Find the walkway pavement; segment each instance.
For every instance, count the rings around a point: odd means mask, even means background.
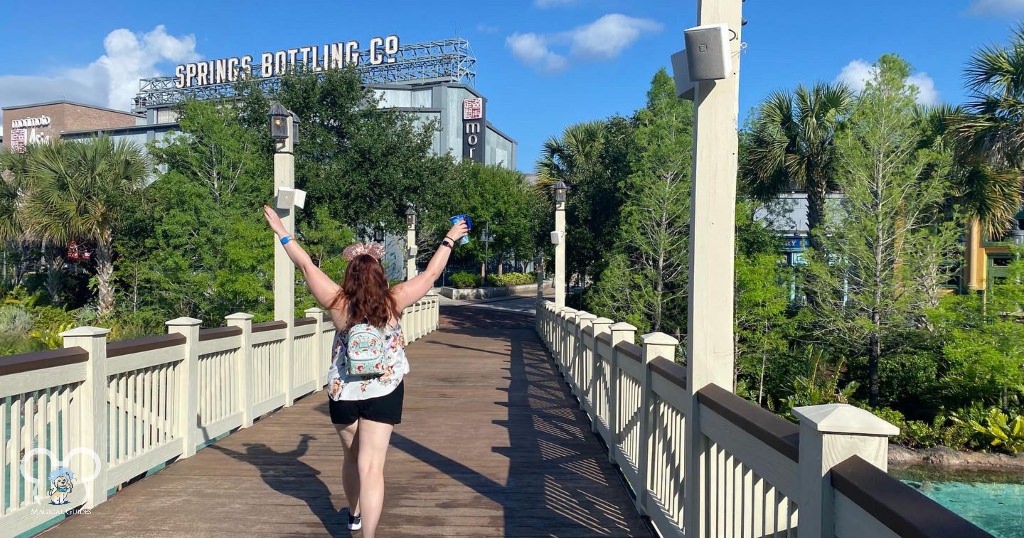
[[[619,477],[561,379],[533,329],[533,318],[515,313],[533,298],[442,307],[442,328],[407,348],[413,368],[407,382],[404,422],[395,428],[386,468],[387,494],[380,535],[390,537],[460,536],[541,537],[652,536],[637,512]],[[128,487],[88,514],[76,515],[43,534],[49,537],[250,536],[352,536],[343,524],[345,500],[340,486],[341,446],[329,421],[324,393],[315,393],[196,454]]]

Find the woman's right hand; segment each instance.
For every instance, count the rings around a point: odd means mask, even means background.
[[[457,244],[461,238],[467,236],[469,229],[464,220],[461,220],[454,225],[453,225],[449,231],[446,235],[447,237]]]
[[[263,210],[264,216],[272,230],[276,234],[280,237],[283,237],[288,234],[281,220],[277,214],[276,210],[267,205],[263,205]]]

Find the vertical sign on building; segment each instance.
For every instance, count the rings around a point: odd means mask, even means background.
[[[9,130],[11,139],[10,144],[11,149],[15,152],[22,153],[25,151],[27,140],[27,130],[24,128],[13,128]]]
[[[463,103],[463,158],[475,161],[484,164],[485,150],[485,145],[484,141],[486,128],[483,98],[477,97],[465,99]]]

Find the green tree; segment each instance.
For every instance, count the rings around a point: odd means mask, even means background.
[[[520,172],[508,170],[497,166],[484,166],[471,162],[464,162],[459,165],[460,188],[464,194],[459,203],[462,212],[469,214],[474,220],[473,240],[460,250],[467,249],[476,260],[485,262],[485,254],[489,254],[492,259],[497,259],[499,270],[506,256],[511,256],[518,260],[532,260],[536,244],[535,239],[543,217],[541,212],[546,205],[541,197]],[[481,239],[485,227],[489,228],[494,240],[487,248]]]
[[[955,140],[958,156],[958,162],[962,163],[965,205],[968,215],[978,219],[985,234],[994,238],[1005,232],[1008,224],[1020,208],[1021,169],[1024,164],[1022,153],[1024,149],[1024,25],[1020,25],[1013,32],[1008,44],[983,47],[972,55],[965,70],[968,98],[963,106],[945,108],[942,112],[943,127]]]
[[[545,142],[537,168],[536,190],[549,200],[545,231],[553,229],[553,205],[550,186],[559,179],[569,186],[566,207],[567,245],[566,262],[569,276],[575,275],[578,282],[584,284],[602,271],[608,259],[602,254],[612,250],[617,237],[621,207],[625,198],[624,183],[630,172],[629,156],[634,146],[633,136],[634,126],[632,121],[615,115],[607,120],[576,124],[566,128],[560,137],[554,137]],[[547,244],[547,236],[536,238],[542,244]]]
[[[180,109],[181,134],[151,148],[152,156],[167,169],[147,190],[147,203],[137,207],[142,213],[135,220],[141,239],[125,246],[126,251],[133,251],[137,257],[125,261],[124,278],[140,281],[145,308],[154,308],[168,315],[188,315],[219,325],[225,315],[241,310],[264,316],[270,309],[273,244],[257,209],[272,194],[270,155],[264,144],[263,134],[254,132],[241,123],[236,109],[211,102],[189,102]],[[134,260],[144,260],[140,267]]]
[[[1007,277],[995,283],[984,298],[976,294],[948,296],[943,299],[938,307],[929,311],[929,319],[940,342],[942,359],[937,372],[939,391],[944,403],[953,408],[966,407],[975,403],[1006,408],[1011,398],[1024,395],[1024,280],[1024,262],[1020,261],[1021,250],[1017,247],[1014,251],[1015,260],[1007,267]]]
[[[897,56],[885,55],[876,64],[875,74],[860,97],[846,129],[836,139],[839,163],[838,184],[844,194],[838,210],[830,214],[825,224],[825,251],[811,252],[808,283],[818,300],[812,307],[825,337],[836,340],[854,355],[867,357],[869,399],[872,406],[879,405],[879,364],[884,354],[900,347],[899,337],[909,327],[919,324],[925,309],[937,301],[938,288],[919,275],[923,270],[946,266],[955,244],[955,231],[940,210],[948,192],[948,154],[919,146],[924,133],[915,104],[917,89],[907,83],[910,66]],[[945,280],[935,270],[933,279]]]
[[[685,331],[686,309],[685,297],[688,273],[688,248],[690,207],[692,130],[693,120],[692,105],[676,97],[672,78],[662,68],[653,78],[646,107],[635,114],[630,161],[630,174],[621,189],[630,194],[623,207],[617,238],[619,246],[612,256],[613,261],[601,276],[602,285],[595,289],[594,304],[615,305],[611,313],[618,314],[624,310],[641,314],[652,330],[672,333],[680,338]],[[599,291],[614,294],[618,298],[596,296]],[[619,303],[620,298],[628,298],[628,304]]]
[[[271,99],[276,99],[299,117],[299,142],[295,145],[297,187],[308,192],[307,207],[326,206],[333,217],[345,225],[365,232],[383,225],[392,232],[404,232],[404,213],[410,204],[422,210],[441,206],[461,188],[453,182],[451,171],[452,159],[446,154],[437,157],[431,153],[438,125],[423,122],[415,115],[398,110],[379,107],[381,98],[374,90],[364,86],[358,72],[353,67],[319,72],[295,72],[282,77],[280,88],[269,96],[262,93],[254,81],[244,82],[238,90],[243,95],[240,105],[240,119],[254,132],[262,133],[266,154],[273,152],[265,122]]]
[[[52,141],[37,146],[28,154],[26,199],[23,208],[24,224],[31,234],[45,241],[66,245],[73,240],[85,241],[96,245],[95,256],[99,314],[104,316],[113,313],[115,298],[113,283],[114,261],[114,241],[123,220],[125,209],[131,199],[139,195],[149,174],[147,161],[140,148],[133,143],[123,140],[115,142],[105,136],[80,142]]]
[[[811,246],[820,250],[821,244],[816,231],[824,220],[826,195],[836,190],[835,175],[835,139],[843,121],[849,115],[855,96],[845,85],[819,83],[810,88],[801,85],[793,92],[778,91],[771,94],[760,106],[752,123],[752,129],[746,138],[747,146],[746,157],[741,166],[741,176],[748,184],[748,190],[761,200],[768,200],[785,191],[799,189],[806,191],[808,203],[808,226],[811,231]]]
[[[741,200],[737,208],[737,249],[735,273],[735,360],[739,377],[753,382],[756,387],[755,401],[762,406],[773,403],[772,397],[781,398],[781,391],[772,388],[787,389],[791,378],[787,369],[791,361],[786,360],[795,324],[788,314],[790,302],[789,291],[784,283],[788,280],[786,271],[779,263],[779,236],[754,219],[754,203]]]

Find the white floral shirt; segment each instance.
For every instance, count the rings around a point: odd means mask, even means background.
[[[349,375],[347,367],[346,332],[337,331],[332,347],[333,360],[328,372],[328,388],[330,397],[335,400],[363,400],[387,395],[396,389],[410,369],[404,350],[406,343],[400,322],[394,327],[386,326],[384,331],[386,355],[385,364],[385,373],[379,376],[367,377]],[[341,387],[337,394],[332,392],[334,380],[341,380]]]

